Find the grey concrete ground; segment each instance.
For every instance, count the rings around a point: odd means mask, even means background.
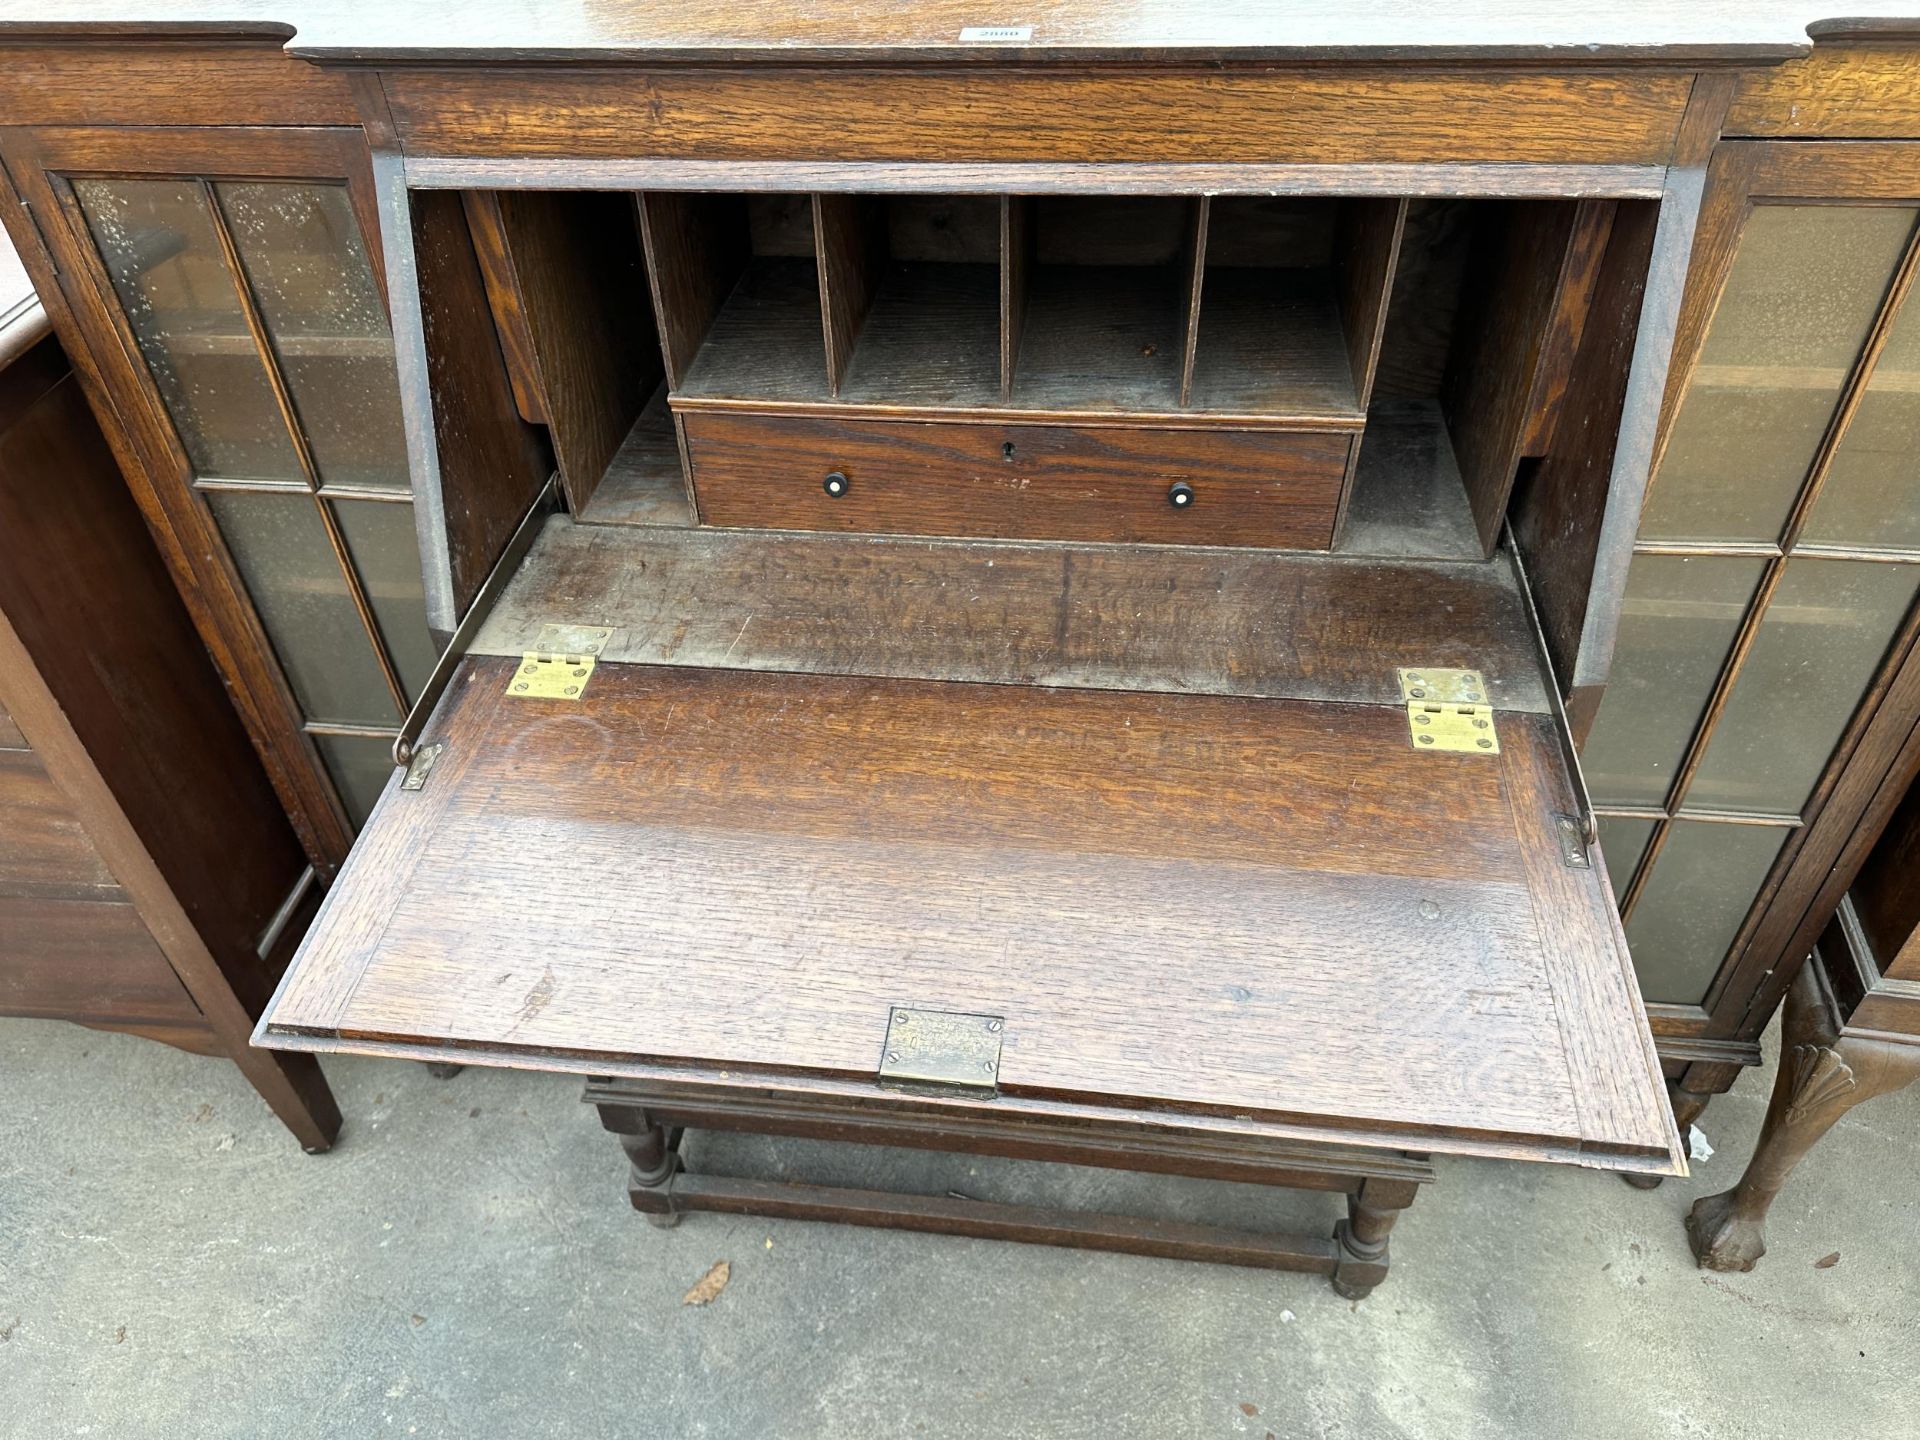
[[[1388,1284],[1356,1307],[1318,1278],[828,1226],[695,1215],[671,1233],[650,1229],[624,1206],[621,1158],[567,1079],[475,1070],[438,1082],[418,1066],[347,1060],[329,1067],[350,1128],[331,1156],[303,1156],[229,1068],[145,1042],[47,1023],[0,1021],[0,1434],[25,1437],[645,1436],[796,1437],[1717,1437],[1920,1436],[1920,1089],[1864,1107],[1840,1127],[1776,1209],[1769,1257],[1748,1277],[1695,1270],[1679,1222],[1693,1196],[1731,1183],[1757,1130],[1769,1074],[1755,1071],[1707,1116],[1719,1154],[1688,1181],[1643,1194],[1599,1173],[1453,1161],[1400,1225]],[[1121,1205],[1139,1197],[1117,1178],[1072,1169],[1014,1181],[999,1165],[964,1162],[928,1179],[973,1193],[1049,1192]],[[1153,1186],[1144,1197],[1191,1215],[1237,1211],[1250,1197],[1235,1188]],[[748,1140],[706,1155],[745,1168],[834,1164],[815,1150]],[[718,1259],[731,1261],[731,1284],[706,1308],[683,1306],[681,1296]],[[838,1162],[842,1174],[902,1161],[875,1151]]]

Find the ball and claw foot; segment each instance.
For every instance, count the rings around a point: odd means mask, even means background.
[[[1728,1191],[1698,1199],[1687,1216],[1685,1224],[1690,1247],[1699,1265],[1703,1268],[1726,1272],[1749,1272],[1766,1252],[1763,1221],[1743,1214],[1735,1191]]]

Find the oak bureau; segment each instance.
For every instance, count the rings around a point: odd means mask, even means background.
[[[0,28],[0,209],[49,303],[327,897],[255,1034],[262,1046],[574,1071],[631,1160],[631,1203],[663,1224],[700,1209],[828,1218],[1310,1270],[1357,1297],[1385,1277],[1389,1231],[1440,1153],[1587,1164],[1649,1182],[1685,1168],[1673,1108],[1754,1059],[1752,1035],[1662,980],[1651,1028],[1618,902],[1657,919],[1700,825],[1773,838],[1777,878],[1867,822],[1915,721],[1905,536],[1832,531],[1820,558],[1887,582],[1850,600],[1805,597],[1798,531],[1757,541],[1688,528],[1711,500],[1750,493],[1737,438],[1787,407],[1742,391],[1747,419],[1691,416],[1702,384],[1792,391],[1826,456],[1883,351],[1915,266],[1913,165],[1893,141],[1832,171],[1796,142],[1733,142],[1789,67],[1865,53],[1906,96],[1900,26],[1773,5],[1253,4],[817,5],[376,6],[69,6]],[[902,1195],[703,1171],[685,1133],[731,1129],[1239,1180],[1345,1195],[1345,1215],[1316,1235],[1255,1232],[954,1195]],[[1694,806],[1641,771],[1706,786],[1775,595],[1848,612],[1858,679],[1800,798]],[[1846,271],[1816,324],[1863,317],[1819,362],[1731,352],[1802,343],[1752,280],[1766,262]],[[1829,229],[1776,235],[1748,215],[1807,195]],[[1807,516],[1826,473],[1813,462],[1775,488]],[[1650,493],[1679,517],[1650,545],[1641,518]],[[1713,675],[1674,681],[1674,643]],[[1590,796],[1580,749],[1607,761]]]

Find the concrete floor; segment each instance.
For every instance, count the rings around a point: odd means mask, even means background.
[[[1351,1305],[1313,1277],[829,1226],[701,1216],[656,1232],[625,1207],[622,1159],[568,1080],[474,1069],[440,1082],[417,1066],[345,1059],[329,1066],[349,1127],[332,1155],[304,1157],[230,1068],[148,1043],[45,1022],[0,1023],[0,1432],[25,1437],[648,1436],[859,1437],[1721,1437],[1920,1436],[1920,1089],[1863,1107],[1840,1126],[1775,1209],[1769,1255],[1751,1276],[1696,1271],[1679,1222],[1693,1196],[1732,1183],[1757,1131],[1770,1074],[1754,1071],[1706,1117],[1719,1154],[1688,1180],[1643,1194],[1601,1173],[1448,1160],[1394,1237],[1394,1275],[1368,1302]],[[1135,1196],[1122,1178],[1065,1169],[1011,1179],[1001,1165],[961,1162],[928,1180],[972,1193],[1052,1193],[1122,1205]],[[1236,1214],[1250,1198],[1237,1187],[1158,1185],[1151,1196],[1186,1215]],[[829,1163],[816,1152],[748,1140],[708,1159],[758,1168]],[[680,1297],[718,1259],[732,1262],[732,1283],[704,1309]],[[837,1159],[855,1179],[902,1160],[888,1151]]]

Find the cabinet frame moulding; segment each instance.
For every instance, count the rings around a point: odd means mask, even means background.
[[[351,845],[352,827],[241,579],[196,487],[191,462],[143,358],[71,189],[72,177],[205,180],[271,178],[345,185],[383,305],[393,319],[364,134],[347,128],[48,127],[0,131],[0,152],[11,178],[7,191],[32,207],[31,231],[19,225],[20,205],[7,205],[14,239],[36,281],[65,303],[50,307],[65,337],[83,376],[98,387],[89,398],[112,419],[102,428],[127,437],[122,469],[205,643],[215,658],[270,777],[318,873],[330,879]]]

